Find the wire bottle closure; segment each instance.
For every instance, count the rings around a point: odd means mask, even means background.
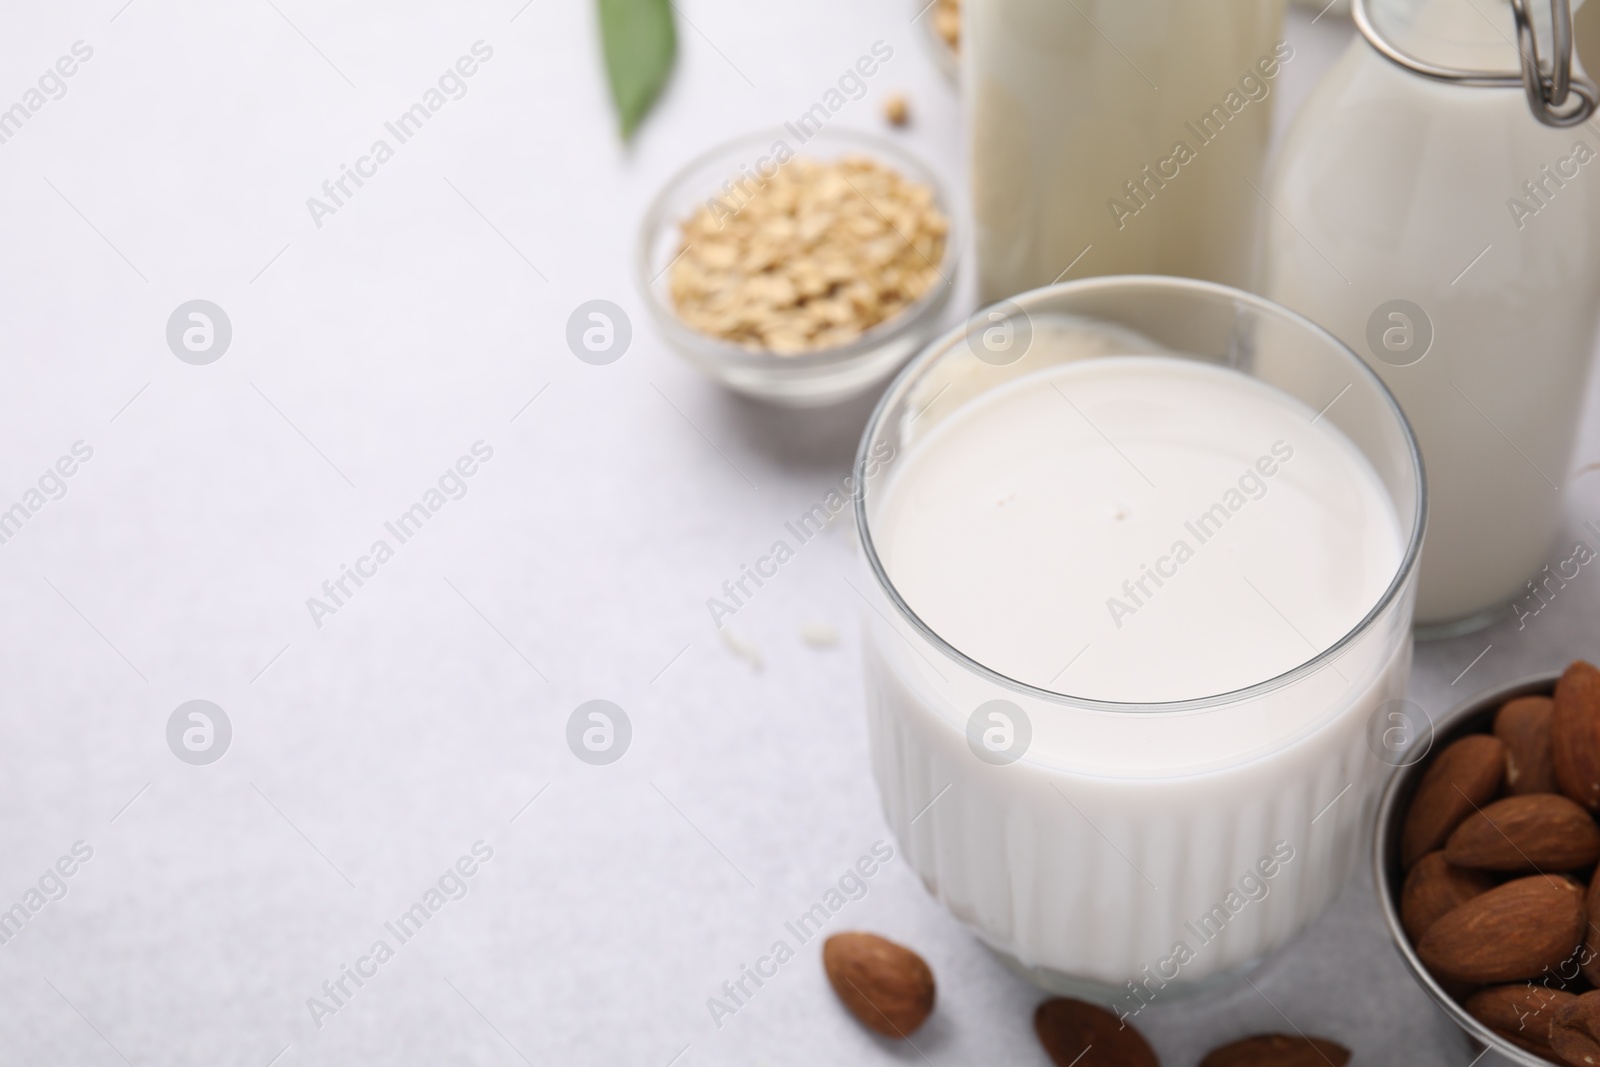
[[[1550,0],[1552,14],[1551,57],[1547,66],[1540,53],[1538,38],[1529,10],[1530,0],[1510,0],[1516,28],[1517,49],[1521,59],[1521,71],[1480,71],[1436,65],[1409,54],[1389,41],[1373,22],[1369,9],[1371,0],[1352,0],[1352,13],[1357,28],[1377,52],[1403,69],[1434,80],[1475,87],[1524,88],[1531,111],[1542,124],[1555,127],[1571,127],[1588,120],[1595,112],[1600,93],[1592,79],[1573,72],[1574,47],[1571,0]]]

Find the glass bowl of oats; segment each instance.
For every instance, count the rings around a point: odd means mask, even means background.
[[[804,118],[786,126],[740,137],[693,160],[669,182],[645,214],[639,248],[638,277],[657,326],[674,350],[728,387],[746,395],[795,407],[838,402],[882,382],[931,338],[950,299],[958,258],[949,199],[932,170],[884,138],[860,132],[820,126]]]

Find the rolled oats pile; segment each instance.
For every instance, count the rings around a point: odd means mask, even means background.
[[[937,282],[949,227],[931,189],[865,156],[845,156],[829,162],[796,156],[767,178],[742,180],[738,199],[714,199],[682,223],[680,255],[671,268],[670,291],[677,314],[689,327],[757,351],[794,354],[845,344],[912,305]]]

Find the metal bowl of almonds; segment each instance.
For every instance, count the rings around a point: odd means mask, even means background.
[[[958,260],[948,198],[933,171],[884,138],[855,131],[794,124],[737,138],[697,158],[670,180],[643,220],[637,271],[650,310],[665,339],[682,356],[736,392],[795,407],[828,404],[859,394],[887,378],[937,331],[950,298]]]
[[[1600,875],[1600,841],[1600,669],[1579,660],[1562,672],[1531,677],[1487,692],[1448,713],[1430,728],[1416,705],[1398,706],[1377,729],[1411,744],[1387,745],[1402,769],[1391,778],[1380,801],[1374,843],[1374,873],[1382,910],[1397,949],[1418,982],[1463,1031],[1508,1061],[1529,1066],[1600,1064]]]

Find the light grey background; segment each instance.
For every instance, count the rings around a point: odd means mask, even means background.
[[[802,415],[731,398],[663,350],[630,277],[636,223],[649,196],[680,163],[727,137],[798,116],[879,38],[896,52],[835,123],[877,129],[885,93],[908,91],[915,120],[902,139],[962,187],[958,96],[934,66],[907,5],[889,0],[789,5],[683,0],[679,72],[632,148],[615,140],[589,2],[322,5],[296,0],[101,0],[11,8],[0,14],[0,106],[10,106],[78,39],[95,55],[0,151],[0,508],[13,502],[80,439],[94,455],[0,552],[4,719],[0,757],[0,900],[9,905],[80,838],[95,854],[19,935],[0,948],[0,1062],[100,1065],[589,1064],[1043,1063],[1028,1022],[1040,994],[1009,976],[893,862],[831,927],[873,929],[918,948],[939,975],[940,1009],[911,1049],[880,1043],[841,1012],[823,980],[814,942],[719,1030],[705,1004],[885,833],[865,756],[852,535],[842,524],[808,546],[729,624],[761,670],[715,635],[703,603],[845,474],[868,404]],[[1139,1021],[1170,1064],[1190,1064],[1221,1039],[1289,1024],[1354,1045],[1362,1062],[1467,1066],[1474,1054],[1409,982],[1378,924],[1363,871],[1323,921],[1240,991],[1199,1003],[1154,1006]],[[1600,581],[1587,571],[1535,620],[1420,649],[1413,697],[1436,711],[1484,686],[1596,652]],[[467,87],[319,229],[304,204],[480,38],[495,50]],[[495,853],[452,902],[318,1030],[305,1003],[481,838]],[[494,456],[344,607],[315,627],[305,604],[480,439]],[[627,709],[634,740],[619,763],[589,767],[567,750],[564,724],[578,703],[603,697]],[[633,347],[612,366],[584,365],[565,346],[568,314],[594,298],[615,301],[633,317]],[[213,766],[186,766],[166,748],[165,721],[189,699],[215,700],[232,719],[232,749]],[[217,302],[233,321],[232,348],[211,366],[185,365],[166,348],[167,316],[195,298]],[[1281,124],[1349,35],[1347,23],[1293,16],[1298,53],[1278,86]],[[1599,474],[1572,478],[1571,529],[1600,516]],[[836,628],[836,648],[802,643],[808,625]],[[1594,418],[1577,464],[1600,458]]]

